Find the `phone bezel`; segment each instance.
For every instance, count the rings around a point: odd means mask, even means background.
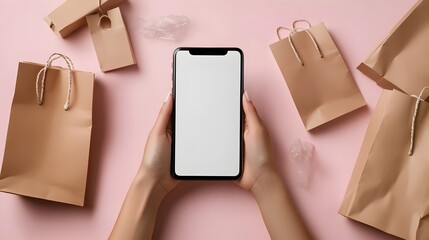
[[[173,100],[172,123],[172,134],[171,157],[171,166],[170,171],[172,176],[177,179],[186,180],[236,180],[240,178],[242,174],[243,168],[244,144],[243,140],[244,122],[244,118],[242,97],[244,89],[244,76],[243,78],[244,69],[243,65],[244,61],[243,51],[239,48],[235,47],[180,47],[174,50],[173,57],[173,61],[172,66],[173,70],[172,79],[172,94]],[[230,51],[237,51],[240,55],[240,123],[240,142],[239,171],[236,176],[203,176],[199,175],[191,176],[183,176],[176,174],[175,167],[175,134],[176,100],[176,56],[179,51],[189,51],[193,55],[226,55]]]

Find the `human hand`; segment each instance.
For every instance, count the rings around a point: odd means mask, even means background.
[[[255,108],[246,91],[243,97],[243,107],[245,115],[244,130],[244,142],[245,146],[244,159],[244,170],[241,179],[237,181],[238,185],[243,188],[254,193],[254,187],[261,177],[267,174],[276,174],[276,172],[273,160],[272,148],[269,136],[261,121]]]
[[[170,121],[173,107],[173,101],[170,92],[160,111],[156,121],[152,129],[149,134],[146,144],[142,161],[138,175],[141,175],[147,179],[149,179],[161,187],[162,191],[166,194],[178,184],[178,180],[174,179],[170,174],[171,154],[172,134]]]
[[[167,193],[177,185],[178,181],[172,178],[170,174],[171,148],[172,139],[171,134],[170,121],[173,105],[171,94],[169,94],[161,109],[157,119],[148,137],[141,165],[139,170],[128,192],[123,204],[117,220],[111,233],[109,239],[151,239],[158,209],[163,199]]]
[[[243,107],[245,115],[244,138],[245,147],[244,160],[244,171],[241,179],[237,181],[238,185],[252,193],[257,202],[271,239],[285,239],[287,235],[292,239],[301,239],[303,240],[312,239],[295,208],[281,177],[280,173],[275,166],[273,155],[272,147],[269,136],[261,121],[253,104],[246,93],[243,95]]]

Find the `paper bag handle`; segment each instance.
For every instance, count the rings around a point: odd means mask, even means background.
[[[311,26],[312,26],[310,22],[304,19],[299,19],[301,20],[295,20],[292,25],[293,27],[293,29],[298,29],[298,28],[296,25],[298,23],[305,23],[309,26],[306,28],[311,28]],[[299,28],[299,29],[303,29],[301,28]]]
[[[423,101],[425,100],[421,98],[426,90],[429,90],[429,86],[425,86],[421,91],[418,97],[417,97],[413,116],[411,128],[411,132],[410,145],[408,155],[411,156],[412,156],[414,148],[414,137],[416,121],[417,116],[419,107],[421,101]]]
[[[98,7],[100,15],[101,15],[98,22],[98,26],[101,27],[101,22],[103,18],[105,18],[109,20],[110,23],[111,21],[108,15],[106,14],[108,13],[104,13],[101,7],[101,0],[98,0]]]
[[[296,27],[297,22],[303,22],[307,23],[309,28],[311,27],[311,23],[306,20],[295,20],[292,25],[294,29],[290,29],[286,27],[282,26],[281,26],[277,28],[277,35],[279,40],[283,40],[282,39],[279,33],[281,29],[282,30],[287,30],[290,32],[289,35],[288,40],[291,47],[294,53],[296,58],[301,65],[302,66],[304,66],[304,63],[298,53],[292,40],[292,35],[293,35],[301,30],[305,31],[310,38],[312,42],[319,54],[322,59],[324,56],[321,51],[319,46],[311,33],[306,29]]]
[[[43,68],[38,72],[36,79],[36,94],[37,102],[40,106],[43,102],[44,92],[46,75],[47,71],[48,68],[51,67],[52,62],[56,60],[57,59],[62,58],[66,62],[68,69],[68,89],[67,94],[66,101],[64,105],[64,110],[66,111],[69,109],[70,105],[72,77],[73,77],[72,72],[74,69],[73,63],[68,56],[58,53],[53,53],[49,58],[47,62]],[[42,74],[41,86],[41,90],[39,95],[39,79]]]

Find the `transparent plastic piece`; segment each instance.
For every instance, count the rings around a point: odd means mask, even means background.
[[[144,37],[150,38],[154,38],[167,40],[176,41],[180,40],[185,34],[187,27],[191,20],[187,16],[179,15],[170,15],[168,16],[161,16],[152,18],[147,20],[143,19],[141,31]]]
[[[294,178],[295,178],[298,184],[304,187],[309,187],[312,173],[313,169],[313,153],[314,145],[308,142],[304,142],[299,139],[294,140],[291,147],[290,154],[290,159],[292,163],[293,167],[293,173],[295,174]]]

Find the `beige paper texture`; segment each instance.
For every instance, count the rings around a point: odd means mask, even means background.
[[[321,23],[308,29],[309,33],[313,36],[324,58],[321,58],[310,37],[305,31],[295,33],[292,37],[293,43],[298,54],[302,59],[304,65],[303,67],[298,60],[287,37],[270,45],[271,50],[282,73],[296,106],[306,130],[310,130],[341,116],[366,105],[365,101],[356,85],[355,81],[327,30],[324,24]]]
[[[99,10],[98,0],[66,0],[59,6],[47,16],[44,19],[52,31],[60,35],[64,38],[85,24],[85,17],[90,14],[100,11]],[[104,12],[118,6],[125,0],[101,0],[101,8]]]
[[[103,19],[110,23],[110,26],[104,29],[99,14],[94,14],[86,17],[91,34],[93,42],[97,55],[101,70],[104,72],[128,66],[136,64],[135,56],[133,50],[131,42],[128,35],[127,29],[123,20],[119,6],[107,12],[107,17]]]
[[[16,88],[12,104],[3,162],[0,178],[0,191],[37,198],[83,206],[85,193],[92,123],[92,108],[94,73],[72,71],[73,76],[71,92],[71,104],[68,110],[64,112],[64,103],[67,93],[68,77],[68,69],[53,67],[48,68],[45,84],[44,100],[41,106],[37,104],[35,89],[36,77],[38,73],[44,66],[36,63],[20,62],[18,68]]]
[[[409,94],[414,95],[418,94],[423,87],[429,85],[429,69],[428,65],[429,47],[429,0],[419,0],[416,5],[412,8],[394,28],[384,41],[377,47],[365,61],[358,66],[359,70],[375,81],[382,87],[388,89],[397,89]]]
[[[416,99],[398,91],[383,90],[382,94],[369,124],[356,164],[340,209],[339,213],[347,217],[366,224],[401,238],[415,240],[427,240],[429,235],[429,182],[427,178],[429,170],[429,154],[427,146],[429,139],[429,102],[421,102],[416,119],[414,141],[414,151],[411,157],[407,154],[410,146],[410,133]]]

